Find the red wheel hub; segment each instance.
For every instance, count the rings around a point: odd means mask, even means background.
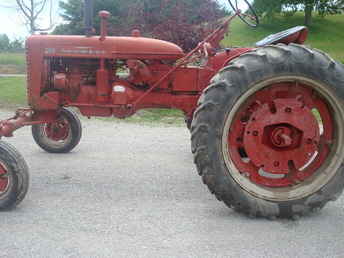
[[[275,99],[272,103],[274,107],[272,111],[268,104],[264,104],[257,107],[257,110],[253,112],[251,118],[247,124],[245,130],[244,146],[246,152],[255,166],[263,168],[265,172],[280,174],[284,173],[288,175],[291,162],[299,169],[308,162],[317,148],[315,143],[319,141],[319,126],[315,118],[310,109],[306,107],[298,100],[286,98],[287,99]],[[307,143],[310,139],[310,144]]]
[[[260,185],[271,187],[284,187],[297,184],[312,176],[325,160],[329,152],[328,144],[332,141],[333,133],[332,121],[329,110],[324,100],[314,93],[310,87],[293,83],[282,83],[265,88],[257,92],[244,103],[232,122],[229,134],[229,155],[242,175],[247,177],[253,182]],[[316,109],[322,120],[323,125],[319,122],[314,114]]]
[[[2,164],[0,162],[0,194],[6,191],[8,187],[9,183],[9,180],[7,174],[8,172]]]
[[[65,140],[68,136],[70,127],[68,122],[63,119],[61,119],[53,123],[46,124],[44,130],[47,137],[55,141],[61,141]]]
[[[274,146],[279,147],[288,147],[292,145],[293,141],[293,135],[292,128],[291,128],[287,126],[276,126],[276,127],[271,133],[271,142]],[[269,135],[266,136],[269,137]]]

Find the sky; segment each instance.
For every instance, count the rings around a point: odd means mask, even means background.
[[[11,39],[20,38],[25,38],[28,34],[27,29],[24,23],[24,19],[19,12],[12,8],[7,8],[3,6],[13,6],[15,2],[14,0],[0,0],[0,13],[1,21],[0,30],[0,34],[7,34]],[[59,0],[53,0],[54,12],[54,18],[56,24],[62,21],[58,14],[58,4]],[[43,27],[48,27],[50,22],[49,21],[49,12],[50,11],[46,10],[40,22]],[[227,0],[216,0],[221,4],[229,8],[230,8]],[[238,0],[239,7],[243,8],[242,0]]]
[[[18,38],[24,38],[28,35],[28,31],[25,25],[25,21],[21,13],[14,8],[7,8],[7,6],[15,6],[15,0],[0,0],[0,13],[1,21],[0,30],[0,34],[7,34],[11,39]],[[41,18],[40,24],[44,27],[49,27],[50,23],[49,14],[49,8],[46,8],[45,12],[41,15],[42,19]],[[59,0],[53,0],[53,6],[55,11],[53,16],[55,21],[61,21],[58,15],[57,10]]]

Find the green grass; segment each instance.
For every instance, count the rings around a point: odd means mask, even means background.
[[[26,96],[26,79],[24,78],[0,78],[0,107],[9,106],[25,106],[27,101]]]
[[[335,59],[344,62],[344,15],[337,15],[327,16],[323,18],[318,16],[314,16],[313,24],[309,28],[310,30],[308,39],[305,44],[324,51],[331,55]],[[258,28],[253,29],[244,24],[238,19],[234,20],[231,27],[230,34],[223,40],[223,46],[253,46],[255,42],[259,41],[270,34],[278,32],[291,27],[303,24],[303,15],[299,13],[289,17],[277,16],[271,21],[264,20]]]
[[[23,53],[6,53],[0,52],[0,73],[7,74],[21,74],[26,72],[26,67],[25,54]]]

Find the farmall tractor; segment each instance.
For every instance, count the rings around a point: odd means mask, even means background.
[[[236,1],[229,1],[235,13],[187,55],[176,44],[149,38],[141,37],[137,29],[128,37],[107,37],[107,20],[110,14],[105,11],[100,12],[101,22],[101,36],[92,36],[92,1],[86,0],[85,5],[87,36],[68,36],[34,35],[27,39],[28,91],[28,108],[18,110],[13,118],[0,121],[0,137],[10,137],[15,130],[23,126],[32,126],[33,138],[40,147],[49,153],[65,153],[70,151],[80,142],[82,126],[76,114],[67,107],[77,108],[83,116],[111,117],[126,118],[143,108],[175,108],[184,112],[191,134],[192,151],[198,172],[212,193],[229,207],[248,215],[271,218],[279,217],[294,218],[323,208],[326,203],[337,199],[344,188],[344,66],[322,52],[302,45],[307,37],[307,27],[297,27],[268,37],[251,48],[236,48],[218,49],[219,43],[224,37],[232,20],[237,17],[254,28],[259,22],[254,10],[247,1],[248,10],[244,12],[239,11]],[[0,142],[0,209],[7,209],[13,207],[23,200],[27,191],[29,178],[26,163],[17,151],[5,142]]]

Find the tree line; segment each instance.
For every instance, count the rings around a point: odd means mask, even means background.
[[[312,24],[313,13],[316,12],[320,15],[323,16],[342,13],[344,10],[344,0],[254,0],[253,6],[257,12],[261,16],[266,16],[271,18],[276,13],[283,13],[290,16],[298,12],[304,12],[304,25],[308,26]]]
[[[181,46],[187,50],[194,47],[209,31],[215,27],[217,21],[222,17],[229,13],[220,6],[216,0],[94,0],[95,8],[94,20],[95,24],[95,28],[99,28],[99,19],[97,15],[98,11],[104,9],[109,10],[112,14],[110,21],[112,27],[110,31],[110,35],[129,35],[131,29],[136,28],[140,29],[145,36],[149,36],[171,41]],[[277,13],[282,13],[289,16],[299,12],[304,12],[304,24],[307,26],[311,25],[314,12],[322,16],[341,13],[344,9],[344,0],[253,0],[253,6],[261,17],[272,17]],[[83,34],[83,0],[68,0],[60,2],[60,8],[62,12],[62,16],[66,23],[56,27],[54,34]]]
[[[139,29],[143,36],[147,36],[173,42],[187,50],[191,49],[197,45],[207,33],[213,29],[216,25],[218,20],[228,14],[225,9],[218,4],[217,0],[94,0],[94,26],[98,34],[100,20],[97,13],[101,10],[107,10],[111,13],[109,35],[128,36],[133,29]],[[66,1],[60,1],[59,5],[62,17],[66,23],[60,25],[55,28],[53,34],[84,34],[83,0],[70,0]]]
[[[0,34],[0,52],[20,52],[24,50],[24,40],[19,38],[11,40],[9,38],[6,34]]]

